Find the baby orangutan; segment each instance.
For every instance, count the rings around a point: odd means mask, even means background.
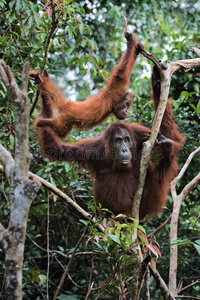
[[[105,120],[112,112],[116,117],[121,120],[126,118],[128,110],[131,104],[132,100],[131,94],[126,91],[129,85],[131,72],[136,60],[138,53],[139,55],[140,48],[135,35],[127,32],[126,31],[125,36],[127,40],[127,48],[116,67],[113,70],[110,77],[106,83],[106,87],[101,89],[97,95],[89,97],[86,101],[78,102],[66,101],[63,94],[51,81],[46,71],[41,72],[39,71],[30,71],[29,76],[33,79],[38,86],[38,89],[41,93],[43,101],[47,102],[49,106],[53,106],[57,108],[58,112],[58,117],[53,116],[48,118],[43,115],[38,117],[36,121],[36,126],[41,127],[50,126],[57,135],[61,138],[65,137],[70,130],[75,126],[80,129],[87,129],[99,124]]]

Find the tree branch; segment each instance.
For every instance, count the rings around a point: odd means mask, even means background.
[[[70,269],[71,264],[76,252],[84,237],[88,228],[89,224],[87,224],[75,248],[70,259],[66,268],[60,281],[55,294],[53,300],[56,300],[62,286],[65,278],[68,272],[69,272],[69,267]]]
[[[197,176],[192,179],[192,181],[191,181],[185,186],[180,195],[181,197],[181,198],[182,203],[192,189],[197,185],[199,180],[200,180],[200,171]]]
[[[30,118],[31,116],[32,115],[35,108],[38,102],[40,95],[40,91],[38,90],[37,89],[35,99],[33,105],[31,106],[30,113]]]
[[[178,291],[177,293],[178,295],[184,291],[195,285],[200,284],[200,277],[199,279],[187,286],[186,286]]]
[[[54,33],[57,27],[59,22],[59,18],[56,18],[55,8],[53,4],[52,9],[52,24],[50,32],[48,34],[45,44],[44,62],[42,67],[41,70],[44,70],[46,65],[49,53],[49,49],[51,40]],[[35,108],[38,102],[40,94],[41,93],[37,90],[35,99],[33,104],[30,110],[30,116],[32,115]]]
[[[10,152],[8,151],[0,144],[0,161],[2,164],[5,170],[5,171],[6,176],[9,182],[10,179],[10,175],[15,165],[14,159],[13,158]]]
[[[12,103],[15,117],[15,162],[14,160],[9,152],[0,144],[0,161],[3,163],[10,186],[9,202],[10,204],[10,215],[8,228],[1,233],[0,239],[3,239],[2,243],[5,254],[6,267],[5,276],[5,298],[10,300],[15,299],[21,299],[22,289],[22,275],[23,259],[25,238],[29,208],[39,189],[40,183],[36,180],[29,180],[28,175],[29,165],[31,156],[29,152],[28,142],[29,134],[29,116],[30,102],[27,95],[28,75],[29,64],[25,63],[22,74],[22,90],[20,91],[17,85],[10,69],[3,60],[0,60],[0,71],[3,81],[7,88],[8,95]]]
[[[48,58],[50,42],[54,32],[55,32],[56,29],[59,22],[59,18],[56,18],[55,6],[53,4],[52,6],[52,26],[50,31],[47,37],[47,39],[45,45],[45,46],[44,63],[42,69],[44,69],[46,65],[47,59]]]
[[[151,272],[154,278],[158,284],[162,293],[163,296],[165,300],[169,300],[170,299],[175,300],[175,298],[171,295],[167,286],[157,270],[150,264],[150,266]]]
[[[0,60],[0,73],[2,77],[3,81],[7,88],[9,97],[13,104],[15,117],[15,130],[16,134],[15,139],[15,176],[27,175],[31,158],[29,151],[27,151],[28,147],[29,122],[29,112],[25,108],[29,107],[30,101],[27,95],[28,75],[28,71],[29,67],[28,63],[25,63],[22,75],[24,83],[22,83],[22,91],[20,91],[17,85],[10,69],[3,60]]]
[[[166,70],[167,68],[168,67],[162,64],[149,52],[145,50],[141,50],[140,52],[143,56],[152,61],[159,71]]]
[[[149,140],[143,143],[142,155],[140,163],[140,171],[139,184],[138,189],[134,197],[132,211],[135,218],[138,223],[139,221],[139,212],[140,202],[142,197],[148,166],[150,159],[152,150],[159,131],[168,100],[169,89],[172,75],[177,70],[181,69],[185,71],[196,67],[200,65],[200,58],[184,60],[179,60],[171,63],[166,66],[166,68],[161,64],[149,53],[142,49],[141,53],[153,61],[156,65],[160,73],[161,83],[161,88],[160,99],[159,103],[154,119],[151,131],[151,135]],[[137,234],[136,229],[133,238],[133,242],[137,238]]]
[[[176,177],[171,183],[171,191],[172,195],[176,196],[176,186],[177,182],[181,179],[191,162],[193,158],[196,154],[200,152],[200,147],[197,148],[197,149],[190,154],[186,162],[179,173]]]
[[[158,227],[146,237],[149,238],[150,238],[154,235],[159,231],[168,223],[172,216],[172,214],[170,214],[170,216],[165,220],[166,221],[162,223],[164,224],[162,224]]]
[[[75,202],[68,196],[60,190],[42,178],[30,172],[29,173],[29,177],[32,177],[40,181],[42,184],[43,185],[65,201],[79,212],[84,218],[89,219],[93,222],[96,223],[96,219],[94,218],[87,212],[83,209]],[[97,227],[100,231],[104,232],[105,228],[102,225],[98,224],[97,223]]]
[[[193,52],[199,57],[200,57],[200,49],[196,48],[197,47],[192,47],[191,50]]]
[[[190,154],[186,162],[176,178],[171,182],[171,192],[173,200],[173,209],[171,222],[170,235],[170,243],[171,243],[175,240],[177,240],[178,234],[178,221],[181,205],[184,200],[191,190],[198,182],[200,179],[200,171],[199,173],[192,181],[187,184],[179,195],[177,195],[176,189],[176,185],[179,180],[180,180],[187,169],[192,160],[193,157],[199,152],[200,152],[200,147],[194,151]],[[172,294],[177,295],[177,271],[178,249],[178,245],[174,245],[170,247],[170,262],[169,283],[169,289]]]
[[[124,21],[125,26],[124,33],[127,33],[128,32],[127,23],[126,17],[125,17],[123,13],[121,13],[122,17]]]
[[[96,219],[91,217],[93,216],[91,215],[83,209],[75,202],[68,196],[59,189],[54,186],[48,182],[44,179],[36,175],[31,172],[28,173],[30,179],[34,179],[38,181],[44,186],[58,196],[64,200],[70,205],[78,211],[84,218],[89,219],[93,222],[96,223]],[[105,229],[102,225],[98,224],[97,223],[97,228],[104,233]],[[0,171],[3,172],[4,170],[2,166],[0,166]]]

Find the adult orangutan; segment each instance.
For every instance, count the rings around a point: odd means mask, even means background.
[[[128,109],[132,101],[131,94],[126,92],[130,82],[130,75],[138,54],[139,54],[139,47],[135,35],[127,32],[126,31],[125,36],[127,40],[127,49],[117,65],[113,70],[109,79],[107,80],[106,87],[100,90],[98,94],[90,97],[85,101],[78,102],[66,101],[62,92],[53,84],[48,75],[47,72],[33,71],[29,71],[29,76],[34,79],[37,84],[43,98],[45,98],[57,108],[58,112],[58,117],[51,116],[48,119],[44,114],[42,119],[41,115],[35,124],[39,127],[50,126],[59,137],[65,137],[68,132],[75,126],[81,129],[87,129],[99,124],[103,121],[112,113],[120,120],[126,118]]]
[[[93,190],[95,198],[97,203],[101,203],[103,207],[108,209],[116,215],[121,214],[132,216],[132,204],[134,195],[138,187],[140,167],[140,156],[143,141],[145,141],[150,129],[139,124],[135,123],[129,124],[121,122],[111,124],[101,136],[90,139],[85,139],[79,142],[62,144],[58,136],[52,128],[53,126],[39,127],[39,137],[42,153],[51,160],[70,161],[76,161],[81,165],[88,169],[94,174],[96,179]],[[178,169],[177,156],[180,149],[183,143],[184,139],[179,132],[177,126],[173,120],[169,101],[164,115],[161,127],[160,132],[155,143],[154,150],[156,156],[153,161],[149,162],[148,170],[140,207],[140,220],[147,215],[154,215],[161,211],[164,205],[170,182]],[[158,106],[160,94],[160,78],[159,73],[155,66],[152,77],[152,82],[154,109]],[[43,95],[43,106],[40,118],[51,119],[53,112],[49,98]]]

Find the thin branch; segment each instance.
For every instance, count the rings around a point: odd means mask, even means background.
[[[182,203],[183,201],[189,193],[198,183],[199,180],[200,182],[200,171],[197,176],[192,179],[192,181],[191,181],[185,186],[180,195],[182,199]]]
[[[88,300],[90,295],[91,294],[94,283],[93,281],[92,283],[92,276],[94,268],[94,254],[92,258],[91,267],[89,281],[87,294],[85,300]]]
[[[126,17],[125,17],[123,13],[121,13],[122,17],[124,21],[125,26],[124,33],[127,33],[128,32],[127,23]]]
[[[194,229],[198,220],[200,219],[200,214],[196,219],[194,223],[192,231],[193,230],[194,232]]]
[[[52,6],[52,26],[50,31],[47,37],[47,39],[45,45],[44,63],[42,70],[43,69],[44,69],[46,65],[47,59],[48,58],[50,42],[54,32],[55,32],[56,29],[59,22],[59,18],[56,18],[55,8],[56,7]]]
[[[84,237],[88,228],[89,224],[87,224],[84,230],[84,231],[81,236],[72,254],[72,257],[71,257],[65,270],[59,284],[55,294],[53,300],[57,300],[56,299],[59,293],[64,281],[67,274],[71,265],[71,264],[76,252]]]
[[[147,267],[146,282],[146,294],[147,300],[150,300],[151,297],[150,292],[150,273],[149,266]]]
[[[52,24],[51,29],[47,37],[45,45],[44,62],[42,67],[41,70],[44,70],[47,62],[49,51],[50,43],[53,35],[57,27],[59,22],[59,18],[56,18],[55,8],[53,4],[52,9]],[[32,115],[35,108],[38,102],[39,97],[41,92],[37,91],[35,99],[30,111],[30,116]]]
[[[180,298],[193,299],[199,300],[200,298],[199,297],[189,296],[183,296],[177,295],[179,296],[175,296],[174,298],[178,298],[179,299]]]
[[[179,173],[176,177],[171,183],[171,186],[174,188],[177,183],[182,177],[190,164],[193,158],[196,154],[200,152],[200,147],[197,148],[197,149],[190,154],[186,161],[186,162]]]
[[[196,154],[200,151],[200,147],[194,151],[190,154],[186,162],[176,178],[171,182],[171,192],[173,200],[173,209],[171,222],[170,235],[170,243],[172,243],[172,241],[177,240],[178,232],[178,220],[182,203],[193,187],[195,187],[200,179],[200,171],[199,173],[192,181],[187,184],[179,195],[177,195],[176,189],[176,185],[179,180],[180,180],[187,169],[191,161],[195,154]],[[169,288],[170,292],[172,292],[176,293],[177,291],[177,271],[178,249],[178,245],[174,245],[170,247],[170,258],[169,279]]]
[[[91,221],[95,223],[96,221],[96,219],[94,218],[87,212],[83,209],[75,202],[68,196],[60,190],[42,178],[30,172],[29,171],[29,176],[34,178],[40,181],[44,186],[63,199],[80,213],[81,213],[81,215],[87,219],[91,219]],[[97,224],[97,226],[100,231],[104,232],[104,227],[99,224]]]
[[[200,284],[200,279],[197,280],[189,285],[187,286],[186,286],[178,291],[177,294],[179,294],[186,290],[195,285]]]
[[[50,244],[49,233],[50,217],[49,219],[50,211],[50,206],[49,195],[49,191],[47,191],[47,224],[46,228],[47,234],[47,246],[46,244],[47,252],[47,268],[46,275],[47,273],[46,289],[47,299],[49,299],[49,278],[50,262],[50,250],[49,248]]]
[[[93,222],[96,223],[96,219],[94,218],[87,212],[83,209],[74,201],[68,196],[60,190],[48,182],[44,179],[36,175],[31,172],[28,172],[30,180],[32,178],[39,181],[41,184],[58,196],[64,200],[70,205],[78,211],[84,218],[89,219]],[[98,224],[96,225],[99,230],[103,232],[105,231],[105,228],[100,224]],[[3,172],[4,168],[0,166],[0,171]]]
[[[170,214],[170,215],[165,221],[165,222],[158,227],[152,232],[146,237],[149,238],[154,235],[164,227],[170,220],[172,216],[172,214]]]
[[[31,116],[32,115],[35,108],[38,102],[40,95],[40,91],[38,90],[37,89],[35,99],[33,104],[30,110],[30,118]]]
[[[151,272],[154,278],[158,284],[165,300],[169,300],[170,299],[175,300],[175,298],[174,297],[170,295],[169,290],[166,284],[160,275],[159,272],[152,267],[150,263],[150,266]]]
[[[49,253],[51,253],[53,255],[55,253],[68,259],[70,259],[72,256],[72,254],[65,254],[60,251],[56,250],[50,250],[49,248]],[[38,244],[27,234],[26,235],[35,246],[46,253],[47,253],[47,249],[46,249],[42,247]],[[75,256],[87,255],[91,255],[95,254],[91,251],[87,251],[89,252],[79,252],[75,253]]]

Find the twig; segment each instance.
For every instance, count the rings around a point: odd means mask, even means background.
[[[141,264],[139,272],[139,276],[137,286],[137,290],[135,298],[133,299],[138,300],[139,300],[140,293],[142,286],[144,277],[146,273],[147,269],[148,266],[151,260],[151,257],[149,256],[147,256],[143,261]]]
[[[59,18],[56,18],[55,9],[53,5],[52,8],[52,26],[50,31],[47,37],[47,39],[45,45],[44,61],[43,65],[41,69],[42,71],[44,70],[46,65],[49,52],[49,48],[51,39],[56,29],[59,22]],[[37,91],[35,99],[30,111],[30,116],[31,116],[38,102],[39,97],[40,93],[41,92]]]
[[[192,231],[193,230],[194,232],[194,229],[198,220],[200,219],[200,214],[196,219],[194,223]]]
[[[87,224],[82,235],[81,236],[72,254],[72,257],[71,257],[65,270],[59,284],[55,294],[53,300],[56,300],[62,286],[66,276],[68,272],[71,265],[71,264],[76,252],[84,237],[88,228],[89,224]]]
[[[149,266],[147,266],[146,282],[146,294],[147,300],[150,300],[150,273]]]
[[[154,235],[159,231],[168,223],[172,216],[172,214],[170,214],[170,215],[165,221],[165,222],[158,227],[152,232],[146,237],[149,238]]]
[[[186,286],[178,291],[177,294],[179,294],[186,290],[195,285],[200,284],[200,279],[197,280],[189,285],[187,286]]]
[[[200,298],[199,297],[189,296],[182,296],[179,295],[174,297],[175,298],[180,298],[193,299],[199,300]]]
[[[127,22],[126,18],[122,12],[121,14],[124,21],[125,26],[124,33],[128,32],[127,26]]]
[[[171,184],[172,194],[174,190],[177,183],[182,177],[187,169],[190,163],[195,155],[200,152],[200,147],[197,148],[197,149],[190,154],[186,161],[186,162],[179,173],[176,177],[171,183]]]
[[[40,94],[40,91],[38,90],[37,89],[35,99],[33,104],[30,110],[30,117],[31,117],[36,106],[37,105]]]
[[[70,259],[72,256],[72,254],[65,254],[60,251],[56,250],[50,250],[49,248],[49,253],[51,253],[53,255],[55,253],[68,259]],[[27,234],[26,235],[35,246],[41,250],[45,252],[47,252],[47,249],[46,249],[42,247],[38,244]],[[95,254],[91,251],[87,252],[79,252],[75,253],[75,256],[87,255],[91,255]]]
[[[46,244],[47,250],[47,273],[46,271],[47,276],[46,287],[47,299],[49,299],[49,278],[50,262],[50,252],[49,248],[50,244],[49,237],[49,228],[50,220],[49,216],[50,214],[49,191],[47,191],[47,224],[46,228],[47,234],[47,246]]]
[[[197,185],[200,180],[200,172],[199,172],[196,177],[195,177],[186,185],[181,193],[181,195],[182,201],[183,201],[192,189]]]
[[[52,6],[52,26],[50,31],[47,37],[47,39],[45,45],[44,63],[44,64],[42,68],[43,71],[46,65],[47,59],[48,58],[50,42],[54,32],[55,32],[56,29],[59,22],[59,20],[57,17],[56,19],[55,8],[56,7]]]
[[[89,281],[87,294],[85,300],[88,300],[89,298],[89,296],[92,290],[94,282],[92,284],[92,275],[94,268],[94,257],[93,255],[91,265],[90,276]]]
[[[196,185],[200,179],[200,171],[199,173],[195,178],[186,185],[179,195],[177,195],[176,189],[176,185],[179,180],[180,180],[187,169],[191,161],[195,154],[196,154],[200,151],[200,147],[194,151],[190,154],[186,162],[176,178],[171,182],[171,192],[173,200],[173,209],[171,222],[170,235],[170,243],[171,243],[175,240],[177,240],[178,234],[178,220],[181,206],[186,197],[194,186],[196,186]],[[177,272],[178,250],[178,245],[174,245],[170,247],[170,258],[169,279],[169,288],[170,292],[176,292],[177,288]]]
[[[82,208],[74,201],[68,196],[60,190],[48,182],[44,179],[36,175],[31,172],[29,172],[29,178],[33,178],[39,181],[44,186],[65,201],[79,212],[84,218],[89,219],[94,223],[96,223],[96,219],[94,218],[92,218],[92,216]],[[96,224],[97,228],[101,231],[104,232],[105,228],[100,224]],[[2,173],[4,169],[0,166],[0,170]]]
[[[120,285],[119,290],[122,290],[120,291],[121,297],[120,299],[124,299],[122,300],[126,299],[126,288],[124,286],[122,276],[122,270],[121,272],[119,267],[119,276],[118,274],[119,278]]]
[[[174,297],[170,295],[168,288],[166,284],[160,275],[159,272],[152,267],[150,263],[150,268],[153,276],[156,281],[158,284],[165,300],[169,300],[170,299],[175,300],[175,298]]]

